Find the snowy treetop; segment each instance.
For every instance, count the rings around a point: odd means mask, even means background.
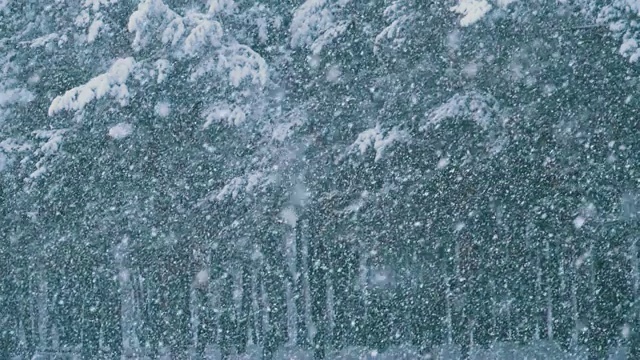
[[[464,94],[456,94],[444,103],[431,110],[426,117],[426,122],[421,129],[426,130],[433,126],[437,128],[446,119],[459,117],[468,118],[474,122],[483,129],[487,130],[496,119],[496,115],[498,111],[497,102],[493,97],[475,92]]]

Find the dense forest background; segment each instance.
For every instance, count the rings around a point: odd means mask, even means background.
[[[628,0],[139,0],[0,0],[0,359],[46,359],[66,353],[85,359],[170,359],[287,357],[282,352],[323,359],[346,349],[367,349],[369,356],[402,348],[414,349],[407,359],[452,353],[453,358],[472,358],[488,348],[526,346],[544,360],[560,352],[604,360],[613,349],[624,349],[630,358],[640,359],[640,256],[639,251],[640,167],[639,81],[640,1]]]

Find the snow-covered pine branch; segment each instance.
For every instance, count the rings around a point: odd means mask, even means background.
[[[442,127],[449,127],[448,123],[453,123],[458,124],[471,122],[474,126],[474,132],[456,127],[453,132],[457,138],[462,137],[474,137],[479,135],[478,139],[482,142],[488,153],[492,154],[496,154],[502,151],[508,140],[501,129],[503,123],[500,114],[502,110],[494,96],[474,91],[461,94],[456,94],[440,105],[427,112],[425,120],[419,131],[426,133],[436,131]],[[482,133],[483,135],[477,134],[476,132]]]
[[[183,56],[194,56],[201,53],[209,46],[214,48],[220,46],[223,34],[223,29],[219,22],[213,19],[213,13],[206,14],[195,11],[189,11],[183,17],[175,12],[161,0],[145,0],[139,4],[138,9],[130,16],[128,24],[128,31],[134,34],[132,46],[135,51],[140,51],[148,46],[153,44],[153,40],[160,40],[161,44],[173,47],[173,55],[179,58]]]
[[[493,1],[485,0],[458,0],[458,3],[450,8],[450,10],[462,16],[460,19],[460,26],[464,27],[472,25],[476,23],[486,16],[496,6],[499,8],[504,8],[517,0],[497,0]]]
[[[431,110],[427,115],[426,121],[420,130],[425,131],[432,127],[438,128],[444,120],[451,118],[462,117],[468,118],[484,130],[488,129],[495,120],[499,110],[496,99],[489,95],[482,94],[475,91],[463,94],[456,94],[444,103]]]
[[[294,13],[290,27],[290,45],[292,48],[305,47],[310,49],[313,54],[319,54],[326,45],[329,44],[345,32],[350,22],[348,18],[341,13],[344,7],[350,0],[329,1],[327,0],[306,0]]]
[[[387,150],[398,142],[407,142],[410,138],[409,134],[397,126],[385,131],[378,122],[375,127],[364,131],[360,133],[354,143],[348,147],[347,153],[354,153],[356,152],[363,156],[372,147],[376,153],[375,157],[375,161],[379,161],[384,155]]]
[[[136,64],[135,60],[131,57],[116,60],[106,73],[96,76],[85,84],[79,86],[69,90],[64,94],[55,98],[50,105],[48,112],[50,117],[62,111],[69,110],[77,111],[81,110],[92,101],[100,99],[108,95],[119,101],[122,106],[127,104],[129,96],[129,92],[126,83]]]
[[[598,9],[596,23],[605,26],[612,32],[614,36],[622,41],[618,52],[632,63],[637,62],[640,58],[640,23],[637,21],[640,17],[640,1],[636,0],[615,0]],[[592,9],[595,5],[589,2]]]
[[[135,34],[132,44],[134,50],[139,51],[143,49],[149,42],[151,36],[163,25],[166,27],[162,35],[162,42],[165,43],[171,41],[174,45],[184,33],[184,25],[180,26],[182,21],[175,22],[173,26],[169,26],[173,21],[181,17],[172,10],[161,0],[144,0],[140,2],[137,10],[129,17],[128,26],[128,31]]]
[[[408,26],[410,26],[415,17],[415,13],[411,11],[412,9],[407,0],[395,0],[384,10],[383,14],[389,23],[375,38],[374,43],[374,53],[379,54],[385,42],[391,42],[391,47],[395,48],[400,45],[405,41],[403,30]]]

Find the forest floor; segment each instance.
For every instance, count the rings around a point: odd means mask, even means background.
[[[530,360],[588,360],[588,354],[586,349],[579,349],[571,353],[562,350],[555,344],[547,342],[540,342],[532,345],[517,345],[506,343],[499,343],[487,348],[476,348],[471,351],[470,360],[511,360],[515,359]],[[440,346],[433,349],[431,353],[422,353],[413,346],[395,346],[380,352],[360,347],[352,347],[332,352],[327,355],[327,360],[460,360],[460,351],[454,346]],[[297,348],[282,348],[275,353],[274,360],[313,360],[313,355],[311,351]],[[16,355],[10,360],[80,360],[80,356],[75,356],[71,353],[60,353],[49,352],[36,354],[32,359],[27,359]],[[252,348],[247,353],[230,357],[228,360],[262,360],[260,348]],[[608,360],[628,360],[624,347],[620,347],[611,350]],[[208,347],[203,360],[221,360],[220,353],[213,347]],[[171,354],[162,355],[158,360],[172,360]],[[141,358],[135,356],[135,360],[152,360],[145,357]]]
[[[555,344],[541,341],[535,344],[527,345],[517,345],[506,343],[499,343],[487,348],[472,348],[470,360],[512,360],[516,359],[527,360],[588,360],[588,353],[586,349],[578,349],[571,353],[563,350]],[[327,360],[457,360],[461,358],[459,349],[454,346],[440,346],[435,348],[429,353],[422,353],[413,346],[397,346],[387,349],[383,352],[357,347],[353,347],[328,353]],[[273,360],[313,360],[313,355],[311,351],[297,348],[282,348],[275,355]],[[611,350],[608,360],[627,360],[626,351],[622,346]],[[232,360],[260,360],[261,356],[251,354],[260,354],[259,349],[255,349],[248,354],[236,355]],[[209,352],[205,358],[207,360],[219,360],[220,358],[215,350]]]

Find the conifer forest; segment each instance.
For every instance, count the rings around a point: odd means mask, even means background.
[[[0,360],[509,360],[518,359],[563,360],[640,359],[640,0],[0,0]]]

